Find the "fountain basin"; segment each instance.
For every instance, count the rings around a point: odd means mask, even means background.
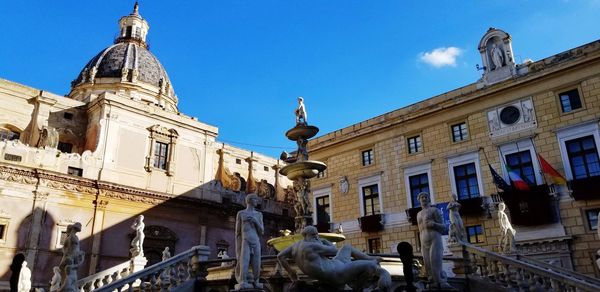
[[[273,238],[267,241],[267,244],[274,247],[278,252],[290,246],[296,242],[302,239],[302,234],[291,234],[293,235],[284,236]],[[345,236],[341,234],[335,233],[319,233],[319,237],[327,240],[334,243],[343,241],[345,240]]]
[[[310,161],[305,161],[297,162],[290,164],[284,167],[280,170],[280,174],[286,176],[291,180],[294,180],[298,178],[309,179],[315,177],[320,172],[321,172],[327,168],[326,164],[322,162],[318,161],[312,161],[308,160]]]
[[[285,135],[289,139],[293,141],[297,141],[299,138],[308,139],[315,136],[318,132],[319,130],[318,128],[314,126],[302,125],[296,125],[295,127],[287,131]]]

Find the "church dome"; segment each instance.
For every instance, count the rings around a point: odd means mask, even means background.
[[[133,70],[137,70],[138,75],[137,80],[157,87],[161,87],[161,82],[165,82],[170,83],[168,76],[164,68],[155,56],[142,45],[132,42],[121,41],[103,50],[94,57],[87,63],[74,81],[74,85],[78,84],[88,77],[93,67],[96,71],[94,78],[112,77],[131,81],[133,74]]]
[[[93,94],[99,95],[103,92],[110,92],[143,102],[157,105],[166,110],[177,111],[177,98],[167,74],[164,68],[158,60],[148,49],[146,38],[149,27],[148,23],[139,15],[137,1],[132,13],[119,19],[120,32],[113,45],[106,48],[92,58],[82,69],[74,81],[73,79],[70,97],[82,101],[91,100]]]

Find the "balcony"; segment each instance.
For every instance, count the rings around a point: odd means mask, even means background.
[[[417,213],[423,209],[421,207],[417,207],[415,208],[410,208],[405,210],[407,217],[412,224],[413,225],[417,225]]]
[[[320,222],[321,223],[317,223],[315,226],[317,229],[319,233],[327,233],[331,232],[331,224],[327,222]]]
[[[516,225],[531,226],[554,223],[558,222],[558,217],[555,198],[550,194],[548,185],[540,185],[536,186],[530,186],[530,190],[526,191],[514,190],[507,192],[501,192],[500,195],[510,212],[511,222]]]
[[[383,230],[383,214],[373,214],[375,215],[370,215],[358,218],[359,223],[360,227],[363,232],[377,232]]]
[[[460,211],[459,211],[462,216],[464,216],[481,215],[484,210],[482,206],[482,196],[477,196],[479,197],[475,197],[458,200],[458,201],[461,205]]]
[[[572,197],[576,200],[587,200],[600,199],[600,176],[595,176],[582,179],[575,179],[570,181],[570,185],[572,193]]]

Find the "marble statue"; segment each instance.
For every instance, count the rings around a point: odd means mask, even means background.
[[[169,247],[165,247],[165,248],[162,253],[162,261],[164,261],[170,258],[171,256],[171,254],[169,250]]]
[[[348,176],[342,176],[339,178],[339,182],[340,186],[339,187],[341,192],[344,194],[348,193],[349,189],[349,183],[347,177]]]
[[[468,240],[467,236],[462,219],[459,212],[461,206],[458,202],[456,194],[452,194],[452,200],[447,207],[449,211],[450,223],[450,227],[448,241],[449,244],[455,244],[461,242],[467,242]]]
[[[261,250],[260,237],[264,232],[263,217],[261,212],[255,209],[259,201],[257,194],[251,193],[246,196],[246,209],[237,212],[235,230],[237,263],[235,269],[235,276],[237,283],[235,287],[236,290],[253,288],[262,289],[263,285],[259,281],[261,265]],[[249,271],[250,265],[252,269],[252,275]]]
[[[59,134],[57,130],[51,127],[44,126],[41,131],[40,136],[37,147],[42,148],[52,148],[56,149],[58,145],[59,141]]]
[[[223,250],[220,257],[222,259],[228,259],[230,258],[226,250]],[[221,267],[224,267],[229,266],[230,262],[221,262]]]
[[[131,227],[135,232],[135,236],[132,241],[130,250],[132,257],[144,257],[143,248],[143,243],[145,236],[144,231],[145,225],[143,221],[144,217],[143,215],[139,215],[134,222]]]
[[[498,217],[500,229],[499,251],[503,253],[511,253],[515,251],[515,242],[514,237],[516,232],[514,228],[513,228],[505,211],[506,206],[502,201],[498,206]]]
[[[492,61],[494,65],[494,70],[496,70],[502,67],[504,63],[504,57],[501,48],[498,47],[497,44],[493,44],[491,51],[491,55]]]
[[[63,244],[62,250],[63,254],[59,267],[61,271],[62,282],[59,291],[62,292],[73,292],[78,291],[76,284],[77,280],[77,270],[84,260],[84,252],[80,250],[80,246],[79,239],[76,233],[81,231],[82,227],[81,223],[77,222],[67,226],[67,236]]]
[[[18,287],[18,292],[29,292],[31,289],[31,271],[27,266],[27,262],[23,261],[19,276]]]
[[[299,138],[296,142],[297,142],[297,145],[298,149],[296,155],[296,161],[304,161],[308,160],[308,156],[309,157],[307,148],[308,140],[303,138]]]
[[[317,280],[323,285],[333,286],[333,288],[342,289],[346,285],[354,286],[355,291],[361,291],[360,287],[367,287],[375,282],[378,287],[385,291],[391,284],[391,277],[389,273],[379,265],[381,259],[369,256],[363,253],[349,245],[346,245],[338,250],[333,244],[325,240],[320,239],[316,227],[312,226],[306,226],[301,233],[304,238],[283,250],[277,255],[278,262],[287,272],[293,282],[298,282],[298,277],[296,271],[292,268],[287,259],[292,258],[300,270],[309,277]]]
[[[442,212],[437,208],[431,206],[430,197],[428,193],[422,192],[417,197],[420,203],[422,210],[417,213],[417,221],[420,234],[421,247],[425,268],[429,281],[428,289],[453,289],[447,282],[446,276],[442,269],[443,249],[442,233],[445,231],[445,227],[442,216]]]
[[[60,268],[57,266],[56,265],[53,269],[53,271],[54,273],[50,283],[50,290],[48,291],[53,292],[58,291],[60,288],[61,282],[62,280]]]
[[[299,125],[307,125],[307,115],[304,103],[303,104],[303,99],[302,97],[298,97],[298,106],[295,111],[296,119],[296,124]]]

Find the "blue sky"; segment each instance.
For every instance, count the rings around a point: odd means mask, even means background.
[[[219,140],[276,157],[283,149],[294,150],[295,144],[284,137],[284,132],[295,124],[293,114],[297,96],[303,96],[307,107],[309,123],[318,126],[323,134],[474,82],[481,76],[474,66],[482,63],[476,45],[489,27],[500,28],[512,35],[515,60],[521,61],[527,58],[537,60],[600,38],[600,0],[588,1],[390,1],[310,0],[264,1],[260,0],[178,1],[140,1],[140,13],[150,24],[148,39],[153,52],[167,70],[179,99],[179,111],[220,128]],[[59,94],[68,94],[71,82],[89,59],[111,43],[118,31],[118,18],[131,12],[134,1],[113,0],[95,1],[32,1],[0,1],[0,77]]]

